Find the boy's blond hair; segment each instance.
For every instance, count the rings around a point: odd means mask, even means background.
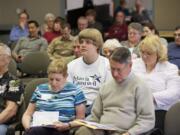
[[[102,35],[100,31],[94,28],[89,28],[82,30],[79,34],[79,40],[84,39],[89,39],[94,41],[94,45],[98,48],[99,51],[101,49],[103,44],[103,40]]]

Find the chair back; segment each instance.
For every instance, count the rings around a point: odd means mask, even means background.
[[[22,73],[25,73],[29,75],[33,75],[41,77],[44,77],[47,73],[47,68],[50,62],[50,60],[46,52],[34,52],[32,53],[31,53],[24,57],[23,61],[22,62],[19,67]]]
[[[11,59],[10,64],[9,62],[8,69],[9,73],[13,74],[11,75],[17,76],[17,65],[14,59]]]
[[[38,85],[44,83],[48,82],[48,78],[39,78],[35,79],[27,83],[27,86],[26,84],[24,95],[25,103],[26,109],[32,96],[32,94]]]
[[[165,125],[164,129],[165,135],[180,135],[180,119],[179,115],[180,111],[180,101],[178,102],[171,107],[166,114],[165,121]]]

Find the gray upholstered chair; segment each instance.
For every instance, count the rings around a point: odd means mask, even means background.
[[[50,62],[49,56],[48,56],[46,52],[35,52],[31,53],[24,57],[23,61],[21,62],[23,63],[18,64],[18,67],[20,71],[22,74],[20,78],[23,82],[25,85],[30,81],[36,78],[42,78],[47,77],[47,69]]]
[[[178,102],[171,107],[166,114],[165,120],[164,131],[165,135],[180,135],[180,115],[179,117],[180,109],[180,101]]]
[[[27,107],[31,98],[32,94],[38,85],[43,83],[47,83],[48,82],[48,78],[38,78],[34,79],[32,81],[28,82],[25,88],[24,97],[25,102],[25,106]]]
[[[24,58],[21,64],[18,65],[18,68],[20,68],[20,71],[23,73],[34,76],[40,77],[44,77],[44,76],[47,72],[47,68],[50,62],[50,60],[46,52],[34,52],[32,53],[31,53],[24,57]]]
[[[9,64],[8,69],[11,74],[15,76],[17,76],[17,65],[14,59],[11,59],[10,63]]]

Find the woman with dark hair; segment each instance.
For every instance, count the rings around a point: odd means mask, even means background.
[[[145,37],[152,34],[155,35],[159,36],[159,32],[158,31],[153,23],[144,23],[143,26],[143,36]],[[161,42],[161,43],[167,47],[168,46],[168,42],[167,41],[165,38],[159,37]]]
[[[128,36],[128,26],[125,21],[125,15],[123,11],[118,11],[115,16],[115,21],[113,25],[109,27],[107,32],[104,34],[105,38],[109,39],[114,38],[119,39],[117,40],[122,41],[127,40]]]

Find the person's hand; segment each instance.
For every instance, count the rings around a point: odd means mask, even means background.
[[[31,127],[27,127],[26,129],[25,127],[25,132],[28,133],[31,129]]]
[[[109,36],[109,33],[107,32],[105,33],[104,34],[105,37]]]
[[[143,14],[141,13],[146,9],[144,7],[140,7],[139,12],[139,14]]]
[[[25,28],[26,23],[23,21],[21,21],[20,24],[19,24],[22,29],[26,29]]]
[[[18,62],[22,62],[23,60],[23,58],[20,54],[18,57],[17,55],[16,61]]]
[[[71,127],[77,127],[81,126],[81,125],[74,121],[70,121],[72,122],[69,122]]]
[[[54,124],[54,128],[55,128],[60,131],[64,131],[69,129],[70,128],[68,123],[59,122],[55,122]]]
[[[28,127],[24,129],[26,130],[24,131],[28,131],[30,128],[30,127]]]

